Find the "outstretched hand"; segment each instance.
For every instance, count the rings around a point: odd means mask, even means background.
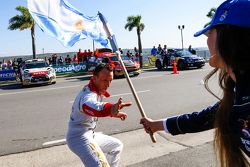
[[[119,98],[118,102],[114,104],[111,108],[111,113],[112,117],[119,118],[122,120],[125,120],[127,118],[127,114],[123,112],[121,112],[121,110],[123,107],[127,107],[132,105],[132,104],[131,102],[127,103],[123,103],[122,100],[124,99],[120,98]]]

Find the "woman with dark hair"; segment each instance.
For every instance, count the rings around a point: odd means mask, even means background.
[[[188,133],[193,133],[207,130],[215,128],[215,140],[214,140],[216,151],[220,160],[220,165],[223,167],[245,167],[250,165],[247,160],[250,155],[250,54],[248,50],[250,47],[250,1],[246,0],[227,0],[219,6],[209,26],[198,32],[193,36],[197,36],[204,34],[208,37],[207,42],[211,57],[208,63],[215,69],[205,77],[205,86],[208,91],[214,95],[208,87],[208,81],[211,76],[218,72],[219,74],[219,84],[223,91],[223,96],[221,99],[216,96],[220,101],[215,104],[199,112],[195,112],[190,114],[186,114],[160,120],[153,120],[149,118],[142,118],[141,123],[147,133],[152,133],[163,130],[173,135]]]

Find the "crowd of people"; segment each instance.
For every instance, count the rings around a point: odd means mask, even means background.
[[[21,59],[19,58],[16,59],[15,57],[12,61],[12,59],[9,59],[5,60],[7,59],[2,59],[2,61],[0,61],[0,70],[11,70],[15,69],[14,70],[18,68],[18,66],[21,62]]]
[[[153,48],[151,50],[151,55],[156,56],[156,54],[159,54],[163,56],[167,55],[168,52],[167,45],[164,45],[163,49],[161,46],[161,44],[159,44],[157,49],[154,45]]]
[[[79,49],[79,50],[72,58],[68,53],[67,55],[64,59],[62,56],[58,56],[57,54],[52,54],[51,57],[47,57],[47,56],[44,58],[46,62],[50,65],[56,66],[57,65],[65,65],[63,64],[68,65],[73,63],[75,64],[87,62],[90,57],[94,56],[93,52],[89,49],[87,50],[89,51],[85,50],[84,51],[83,53],[81,49]]]

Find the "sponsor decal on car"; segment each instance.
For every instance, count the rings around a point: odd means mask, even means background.
[[[31,72],[29,73],[33,76],[37,76],[46,75],[48,74],[48,71],[40,71],[36,72]]]

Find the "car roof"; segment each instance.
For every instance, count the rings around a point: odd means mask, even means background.
[[[45,60],[43,59],[29,59],[31,60],[26,60],[25,63],[29,63],[38,62],[45,62]]]

